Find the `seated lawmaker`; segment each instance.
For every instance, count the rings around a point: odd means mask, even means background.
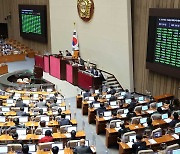
[[[176,112],[175,111],[173,115],[173,119],[169,124],[170,128],[174,128],[176,124],[180,122],[178,113]]]
[[[110,87],[107,92],[109,94],[115,94],[116,92],[116,90],[112,87],[114,86],[110,86]]]
[[[20,98],[16,100],[15,108],[16,107],[26,107],[28,106],[24,103],[23,102],[22,98]]]
[[[133,154],[139,154],[137,153],[141,150],[146,150],[147,149],[146,144],[146,142],[142,141],[142,135],[138,134],[136,136],[136,140],[137,140],[132,146],[132,150]]]
[[[131,99],[132,94],[131,96],[131,92],[128,91],[130,90],[126,89],[125,92],[126,92],[124,96],[126,99]]]
[[[22,145],[22,152],[18,152],[17,154],[32,154],[30,153],[29,152],[29,146],[27,144],[23,144],[25,145]]]
[[[39,144],[40,143],[53,142],[53,139],[51,130],[46,130],[45,133],[45,137],[43,137],[39,140]]]
[[[58,154],[59,151],[59,147],[58,146],[54,146],[51,151],[52,151],[52,154]]]
[[[94,102],[93,100],[92,104],[96,103],[100,103],[98,100],[98,96],[94,96]]]
[[[46,101],[45,103],[42,97],[41,99],[40,97],[39,102],[37,102],[36,106],[41,108],[42,107],[46,107],[47,106]]]
[[[58,121],[60,125],[61,126],[66,125],[70,125],[71,124],[70,120],[66,118],[66,114],[64,113],[61,114],[61,119]]]
[[[116,98],[114,91],[113,93],[112,91],[111,96],[109,99],[109,103],[111,101],[116,101],[117,100],[117,96]]]
[[[83,93],[83,97],[85,100],[86,97],[90,97],[91,96],[91,92],[90,94],[89,90],[85,90],[85,93]]]
[[[90,148],[90,146],[85,146],[85,139],[81,139],[80,142],[80,146],[75,147],[74,152],[74,154],[92,154],[92,152]]]
[[[107,110],[106,109],[104,105],[104,103],[100,103],[100,107],[96,109],[96,114],[99,115],[103,115],[103,112]]]
[[[14,133],[15,132],[17,128],[25,128],[25,125],[24,124],[20,124],[19,122],[19,118],[14,118],[13,121],[15,125],[10,127],[7,129],[5,130],[9,133]]]
[[[133,109],[133,111],[136,106],[137,102],[134,96],[131,96],[131,101],[129,105],[129,108]]]
[[[20,107],[20,111],[18,113],[17,111],[17,116],[29,116],[31,114],[24,112],[24,107]]]

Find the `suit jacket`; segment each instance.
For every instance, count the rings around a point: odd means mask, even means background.
[[[37,107],[45,107],[46,105],[46,103],[41,101],[37,103]]]
[[[142,150],[146,150],[147,149],[146,144],[146,142],[141,142],[143,141],[139,142],[135,142],[132,146],[132,150],[134,154],[138,154],[138,151]]]
[[[66,125],[70,125],[71,124],[70,120],[65,118],[66,119],[61,119],[59,122],[60,126]]]
[[[21,101],[17,101],[15,105],[15,107],[26,107],[28,106]]]
[[[86,92],[83,94],[83,98],[90,97],[91,95],[91,93],[90,92]]]
[[[169,125],[171,128],[175,127],[176,124],[180,122],[180,120],[176,120],[174,118],[169,124]]]
[[[106,108],[104,107],[100,107],[96,109],[96,112],[98,115],[103,114],[104,111],[106,111]]]
[[[109,98],[109,101],[116,101],[117,99],[117,97],[113,95]]]
[[[23,111],[19,111],[18,113],[17,111],[17,116],[27,116],[28,114],[27,113]]]
[[[89,146],[77,146],[74,151],[74,154],[92,154],[92,152]]]

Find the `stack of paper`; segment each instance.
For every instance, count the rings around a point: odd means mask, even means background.
[[[148,141],[152,144],[156,144],[157,142],[153,139],[149,139]]]
[[[131,148],[132,148],[133,142],[128,142],[127,145]]]

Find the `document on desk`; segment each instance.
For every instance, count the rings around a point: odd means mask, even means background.
[[[135,143],[131,142],[128,142],[127,145],[131,148],[133,147],[131,146]]]
[[[176,139],[179,139],[179,135],[175,134],[171,135]]]
[[[119,106],[112,106],[110,107],[114,109],[119,108]]]
[[[146,127],[149,125],[146,123],[144,123],[143,126]]]
[[[121,114],[121,115],[123,118],[127,116],[127,114]]]
[[[102,117],[106,120],[109,120],[113,117],[109,116],[111,117]]]
[[[169,118],[163,120],[167,123],[169,123],[173,120]]]
[[[118,130],[121,128],[114,128],[118,133]]]
[[[150,114],[154,113],[154,110],[147,110],[146,112]]]
[[[140,104],[145,103],[145,101],[138,101]]]
[[[66,133],[65,135],[68,139],[69,137],[70,139],[71,135],[70,133]]]
[[[152,144],[156,144],[157,142],[153,139],[149,139],[148,141]]]
[[[23,140],[26,139],[26,135],[19,135],[18,138],[19,139]]]

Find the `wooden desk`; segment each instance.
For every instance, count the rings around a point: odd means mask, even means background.
[[[89,124],[93,123],[93,125],[96,121],[96,116],[95,118],[96,113],[95,112],[95,108],[88,108],[88,120]],[[106,107],[107,110],[115,110],[118,108],[113,108],[110,106]]]
[[[25,126],[28,127],[34,127],[32,126],[37,127],[39,126],[39,122],[31,121],[29,121],[25,123]],[[14,122],[12,121],[8,121],[4,123],[0,122],[0,127],[7,126],[7,127],[14,126],[15,126]],[[59,126],[59,125],[58,121],[53,120],[51,121],[46,125],[50,127],[54,127]],[[76,119],[71,119],[73,120],[70,120],[72,124],[73,125],[77,125],[77,123]]]
[[[0,66],[0,75],[8,73],[8,65],[2,65],[4,66]]]
[[[28,134],[27,133],[26,138],[20,140],[26,141],[29,140],[37,141],[43,136],[39,135],[32,134]],[[67,139],[66,134],[67,133],[61,134],[63,133],[53,133],[53,135],[52,135],[54,139],[54,140],[61,139]],[[15,140],[8,134],[4,134],[0,136],[0,142],[10,141]],[[83,131],[77,131],[76,136],[78,138],[85,138],[85,132]]]
[[[106,128],[106,147],[109,148],[111,146],[118,145],[117,142],[118,132],[113,128]]]
[[[106,146],[109,147],[115,145],[116,145],[117,141],[118,132],[117,131],[115,128],[105,128],[106,132]],[[142,134],[145,128],[144,126],[140,124],[136,125],[135,124],[132,124],[124,126],[127,128],[127,127],[132,131],[136,131],[136,133],[141,134]],[[152,123],[155,128],[160,128],[158,127],[164,128],[168,128],[169,124],[165,122],[165,121],[161,119],[162,120],[153,120]]]
[[[172,99],[174,96],[175,95],[169,94],[163,94],[165,95],[154,96],[155,101],[158,101],[156,102],[160,101]]]
[[[87,101],[83,101],[82,104],[82,115],[88,115],[88,109],[89,105]]]
[[[96,118],[96,131],[97,135],[104,133],[105,133],[106,123],[108,122],[102,117],[103,118],[99,118],[97,115]]]
[[[146,142],[146,143],[149,148],[150,146],[152,150],[153,149],[155,151],[158,149],[160,149],[160,145],[161,143],[165,143],[169,145],[171,144],[175,144],[173,143],[177,142],[178,139],[174,138],[172,135],[166,134],[167,135],[163,135],[163,136],[158,138],[154,138],[154,140],[158,143],[152,144],[150,143],[147,138],[143,140]],[[131,154],[132,152],[132,148],[130,148],[127,144],[122,142],[118,142],[119,146],[119,154]]]
[[[77,108],[81,108],[82,106],[82,96],[76,96],[76,106]]]
[[[12,62],[17,61],[24,61],[25,59],[25,54],[11,54],[13,55],[8,55],[0,56],[0,63]]]

